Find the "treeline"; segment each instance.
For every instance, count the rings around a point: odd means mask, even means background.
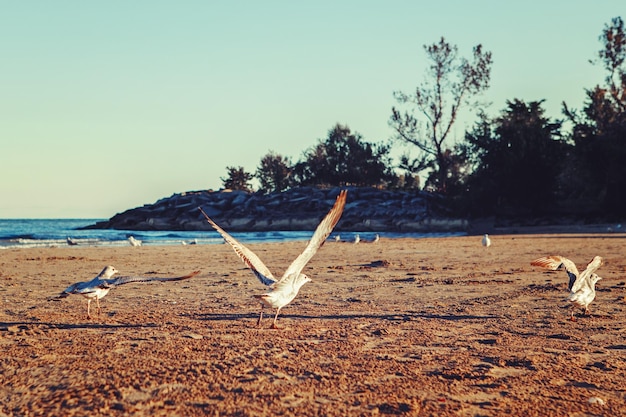
[[[227,167],[227,177],[221,179],[225,188],[253,191],[249,183],[256,177],[261,192],[281,191],[298,186],[334,186],[353,185],[408,190],[423,189],[445,195],[452,206],[461,213],[477,216],[505,215],[514,216],[536,216],[558,214],[586,215],[623,218],[626,214],[626,37],[623,20],[618,16],[605,26],[600,36],[602,46],[592,63],[602,66],[606,73],[604,83],[586,90],[586,97],[580,111],[562,103],[563,119],[551,119],[545,116],[542,100],[527,102],[517,99],[510,100],[497,116],[491,118],[475,98],[489,87],[492,55],[477,44],[470,59],[460,58],[456,47],[442,39],[437,43],[424,47],[431,63],[424,82],[410,94],[394,92],[399,108],[393,108],[389,123],[396,134],[388,144],[371,143],[345,125],[336,125],[297,161],[273,152],[263,156],[255,173],[246,172],[242,167]],[[448,135],[462,106],[477,109],[477,121],[460,143],[450,144]],[[390,155],[391,143],[410,143],[415,154],[405,153],[395,165]],[[425,173],[425,184],[420,184],[419,173]]]

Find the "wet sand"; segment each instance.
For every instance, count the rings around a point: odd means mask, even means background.
[[[626,414],[626,234],[571,234],[567,235],[493,235],[491,248],[481,247],[481,236],[428,239],[383,239],[377,244],[326,243],[303,271],[313,279],[281,313],[278,330],[269,329],[274,311],[265,308],[266,317],[259,328],[255,325],[261,306],[253,296],[265,290],[227,245],[98,248],[80,247],[0,250],[0,416],[77,415],[227,416],[321,415],[528,416],[613,416]],[[565,273],[545,271],[530,265],[531,259],[550,254],[566,255],[582,269],[595,254],[605,257],[596,299],[590,306],[591,315],[570,322]],[[77,296],[47,301],[73,282],[91,279],[108,263],[125,275],[177,276],[199,269],[203,273],[187,282],[133,283],[114,289],[101,301],[102,315],[86,319],[86,299]],[[305,242],[249,245],[278,277],[303,248]]]

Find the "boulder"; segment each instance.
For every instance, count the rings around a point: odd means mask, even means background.
[[[148,204],[119,213],[108,220],[84,227],[88,229],[161,230],[212,230],[198,208],[202,208],[214,221],[229,231],[263,231],[314,230],[333,204],[341,189],[337,187],[325,189],[308,187],[300,187],[277,193],[264,194],[225,190],[217,191],[189,191],[163,198],[152,204]],[[341,219],[334,229],[338,231],[437,232],[465,231],[468,225],[466,220],[447,217],[444,202],[439,196],[424,192],[410,192],[383,190],[367,187],[343,187],[348,189],[347,203]]]

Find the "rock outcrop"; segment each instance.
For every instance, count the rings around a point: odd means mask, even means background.
[[[209,191],[184,192],[158,201],[117,214],[110,219],[87,227],[91,229],[149,230],[212,230],[197,207],[202,208],[212,219],[229,231],[314,230],[333,204],[341,188],[322,189],[303,187],[279,193],[264,194],[225,190],[215,192]],[[382,190],[362,187],[348,187],[348,199],[343,215],[335,230],[343,231],[448,232],[465,230],[468,224],[465,220],[446,217],[441,198],[424,192],[414,193]]]

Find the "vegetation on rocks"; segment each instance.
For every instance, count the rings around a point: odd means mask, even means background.
[[[393,141],[383,144],[369,142],[346,126],[338,124],[329,130],[328,136],[303,153],[302,159],[294,163],[288,157],[272,152],[262,158],[255,177],[261,182],[260,192],[282,191],[303,186],[370,186],[391,190],[416,191],[421,187],[420,177],[425,179],[423,190],[444,196],[457,216],[470,217],[499,216],[518,216],[527,217],[573,215],[618,219],[626,216],[626,109],[626,37],[623,20],[616,16],[603,30],[600,37],[602,46],[592,63],[603,67],[606,74],[604,84],[586,90],[586,99],[581,112],[563,103],[564,120],[550,118],[545,115],[543,98],[526,102],[515,98],[507,101],[506,106],[498,115],[490,116],[477,98],[489,85],[492,55],[480,45],[475,46],[471,59],[461,58],[456,47],[442,38],[437,43],[424,46],[430,65],[424,82],[411,94],[395,92],[399,108],[393,107],[389,124],[394,132]],[[477,111],[478,121],[466,132],[463,140],[454,143],[449,134],[462,106]],[[395,142],[410,144],[418,154],[414,157],[404,154],[396,164],[390,156],[391,144]],[[231,175],[223,181],[225,188],[249,189],[248,182],[240,180],[246,173],[229,168]],[[239,188],[232,185],[246,184]]]
[[[617,16],[603,29],[600,39],[602,46],[594,63],[603,67],[606,73],[604,84],[585,91],[587,96],[581,112],[563,103],[563,113],[569,123],[545,116],[542,99],[526,102],[519,99],[509,100],[498,116],[490,116],[477,99],[489,86],[492,55],[478,44],[469,60],[459,56],[457,48],[442,37],[438,43],[423,46],[431,63],[425,81],[411,94],[396,92],[395,97],[402,109],[393,108],[389,123],[395,133],[393,140],[415,145],[418,157],[403,155],[395,165],[390,155],[392,141],[384,144],[369,142],[345,125],[337,124],[296,162],[272,150],[263,157],[254,175],[241,167],[227,166],[227,176],[221,179],[225,190],[221,192],[201,191],[178,194],[149,205],[129,210],[94,226],[138,230],[201,230],[209,228],[197,209],[201,205],[207,213],[230,230],[313,230],[342,186],[350,188],[348,205],[337,230],[422,231],[466,227],[462,221],[440,219],[465,219],[495,217],[511,219],[536,219],[549,216],[560,221],[568,216],[606,221],[626,219],[626,36],[623,20]],[[451,143],[450,132],[462,106],[477,110],[478,120],[459,143]],[[254,193],[253,180],[259,183],[258,191]],[[422,191],[420,177],[427,179]]]

